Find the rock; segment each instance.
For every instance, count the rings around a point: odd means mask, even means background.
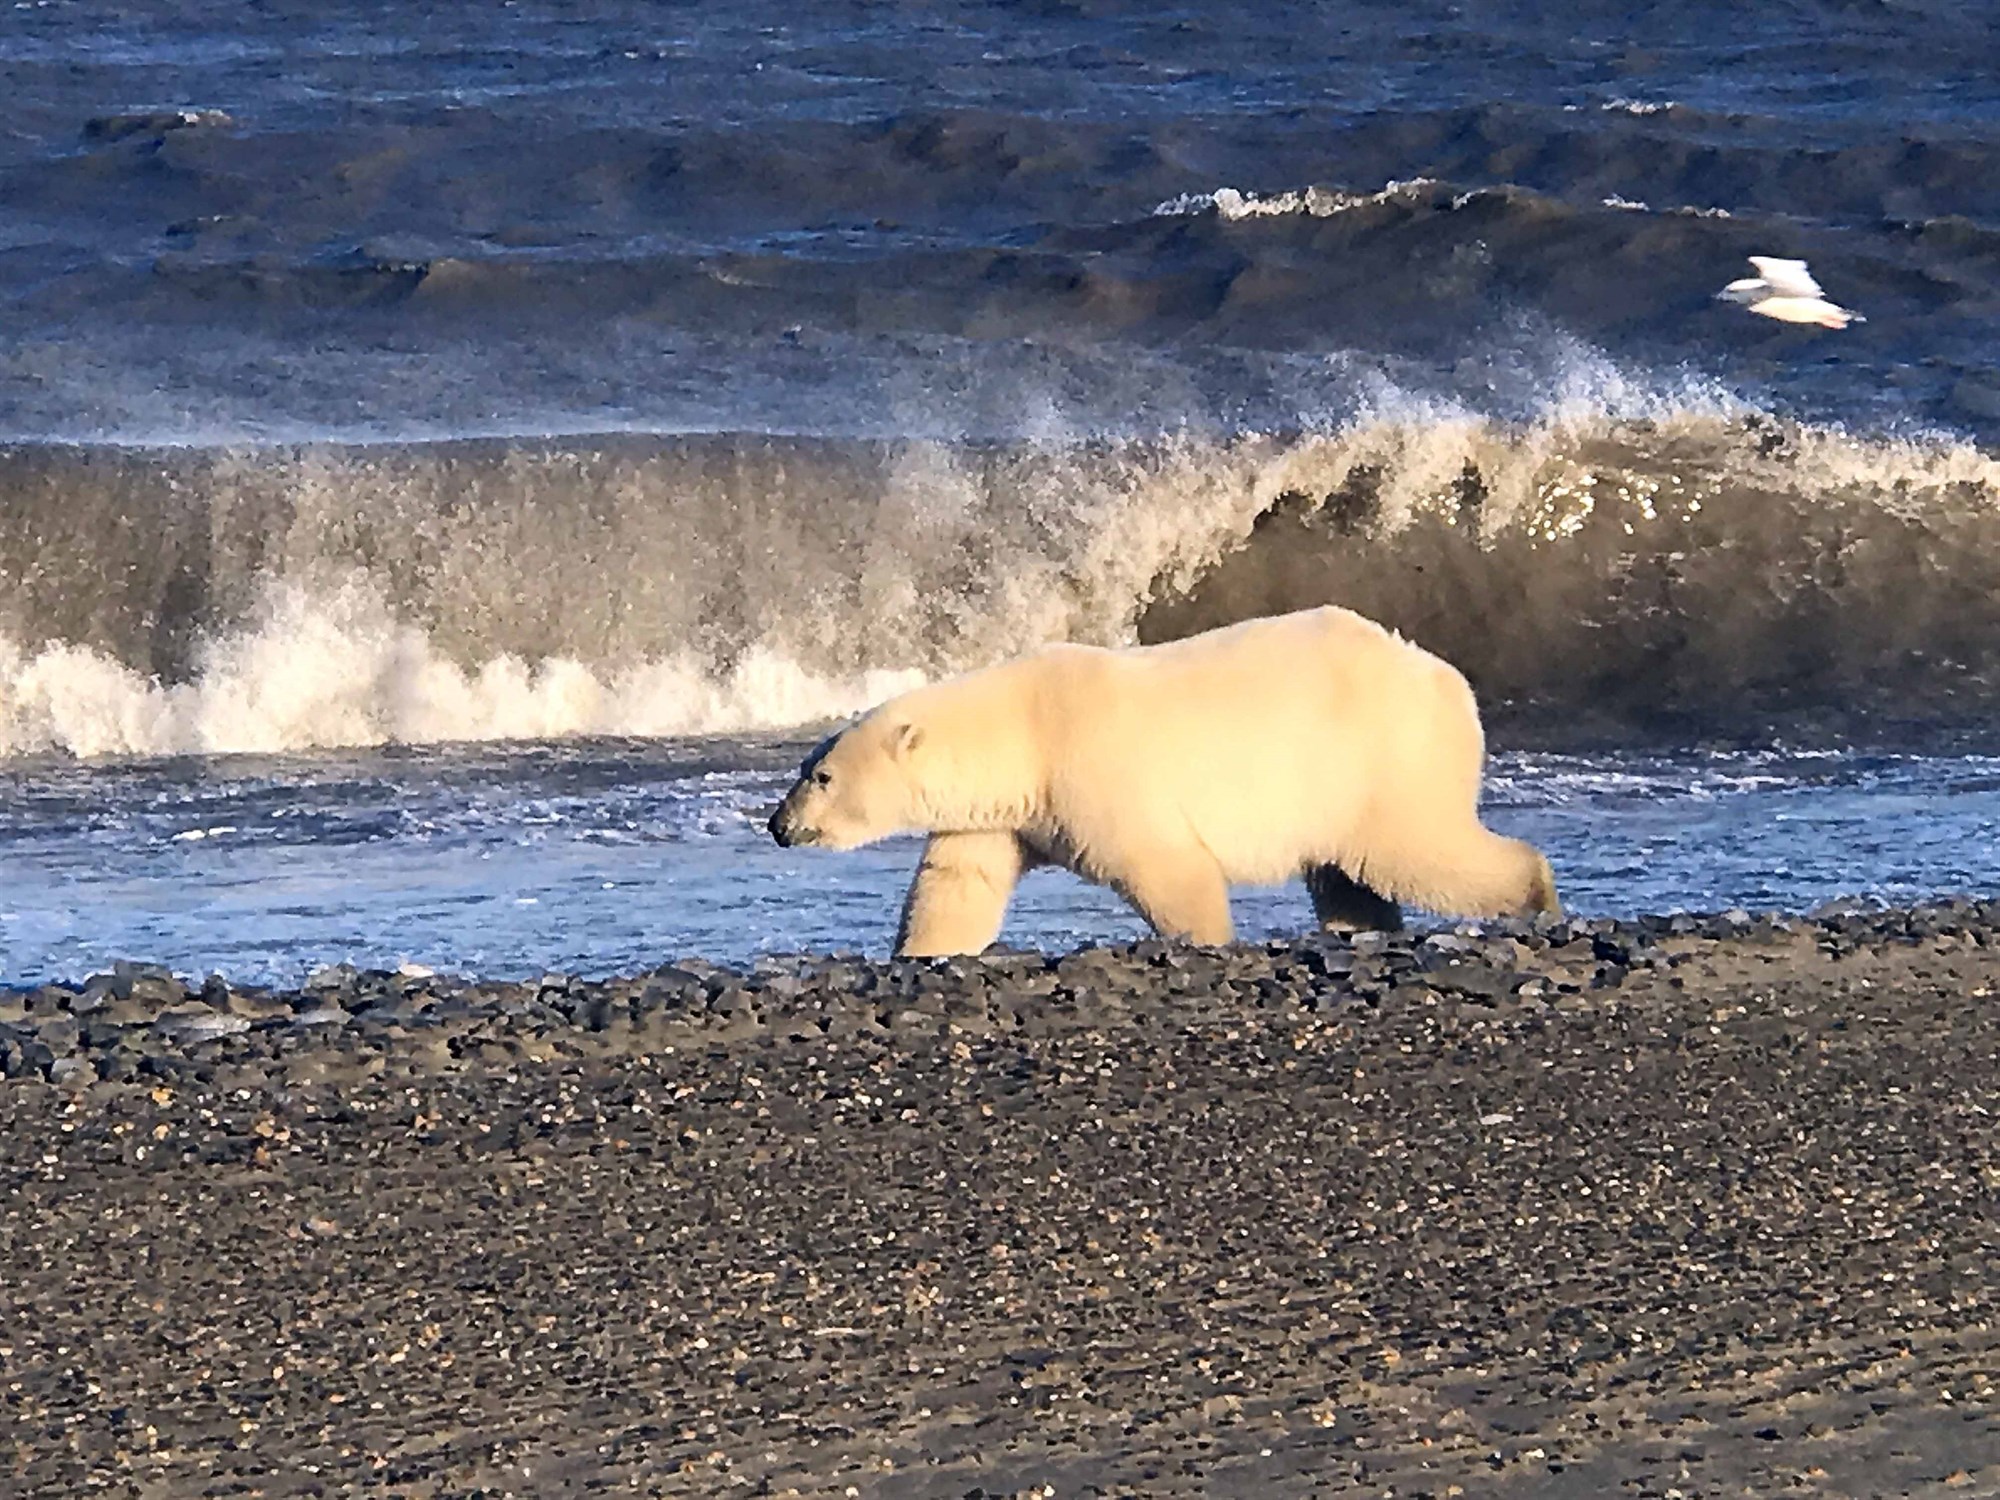
[[[31,1078],[45,1078],[55,1059],[53,1051],[37,1037],[0,1040],[0,1072],[10,1079]]]
[[[351,995],[355,991],[360,974],[351,964],[326,965],[310,973],[301,988],[305,994],[323,997],[329,994],[343,996]]]
[[[157,1017],[159,1011],[154,1005],[131,998],[120,1000],[113,1000],[88,1013],[88,1018],[94,1026],[129,1027],[151,1025]]]
[[[349,1024],[352,1018],[344,1008],[334,1003],[322,1001],[297,1010],[292,1015],[293,1024],[300,1027],[343,1027]]]
[[[169,1007],[185,1003],[190,993],[167,969],[156,965],[143,965],[121,960],[115,963],[111,972],[91,976],[72,1008],[81,1013],[99,1010],[121,1002],[128,1003],[149,1019]]]
[[[1437,989],[1461,995],[1490,1004],[1509,998],[1521,981],[1521,976],[1511,971],[1474,963],[1459,963],[1427,973],[1428,982]]]
[[[75,1050],[79,1040],[80,1028],[79,1022],[71,1015],[56,1015],[44,1019],[38,1018],[35,1030],[37,1038],[58,1055],[69,1053]]]
[[[194,1043],[242,1033],[251,1027],[249,1018],[203,1009],[183,1009],[162,1016],[154,1023],[156,1031],[184,1043]]]
[[[226,1001],[226,1009],[230,1014],[243,1017],[253,1021],[275,1019],[292,1013],[292,1005],[282,997],[260,990],[229,990]]]
[[[60,1086],[81,1087],[97,1079],[97,1071],[88,1061],[75,1057],[59,1057],[52,1062],[49,1069],[49,1078],[51,1082]]]

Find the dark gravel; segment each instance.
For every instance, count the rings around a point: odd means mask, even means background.
[[[0,1001],[0,1495],[286,1495],[855,1494],[860,1496],[2000,1494],[2000,903],[1577,924],[1207,951],[1158,945],[923,964],[800,959],[734,972],[691,961],[630,979],[499,984],[331,970],[294,995],[183,982],[138,966]]]

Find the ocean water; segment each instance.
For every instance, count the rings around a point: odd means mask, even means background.
[[[1488,709],[1494,822],[1547,845],[1573,907],[1608,912],[1988,890],[2000,638],[2000,38],[1972,4],[1255,6],[1249,13],[1071,3],[781,7],[744,3],[275,8],[42,1],[0,18],[0,791],[0,983],[79,973],[119,955],[274,978],[340,959],[514,972],[632,968],[674,954],[886,946],[914,845],[843,857],[775,850],[760,829],[800,743],[895,690],[1053,640],[1155,641],[1260,612],[1338,601],[1380,618],[1463,667]],[[1712,299],[1752,253],[1800,256],[1865,323],[1839,334],[1778,325]],[[1112,898],[1046,874],[1027,883],[1008,940],[1058,946],[1137,930]],[[1297,925],[1300,891],[1243,896],[1246,935]]]

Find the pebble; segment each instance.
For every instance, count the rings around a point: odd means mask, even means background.
[[[302,1049],[370,1049],[440,1066],[490,1045],[547,1052],[555,1037],[593,1032],[599,1044],[639,1049],[770,1032],[908,1031],[949,1021],[978,1033],[1058,1030],[1104,1016],[1199,1018],[1204,1001],[1311,1012],[1347,1004],[1381,1005],[1396,994],[1447,994],[1483,1007],[1529,1006],[1616,989],[1633,973],[1678,961],[1665,945],[1711,942],[1779,943],[1808,932],[1825,955],[2000,927],[2000,903],[1956,899],[1899,911],[1857,899],[1827,902],[1799,921],[1735,909],[1712,915],[1487,922],[1445,930],[1304,935],[1295,940],[1216,949],[1150,940],[1050,955],[1002,948],[976,958],[871,961],[851,955],[768,957],[741,971],[686,957],[635,977],[593,981],[553,972],[526,983],[456,980],[406,964],[401,971],[363,971],[345,963],[317,969],[294,993],[236,986],[213,974],[195,990],[160,966],[124,961],[77,984],[0,991],[0,1064],[8,1078],[51,1078],[63,1058],[65,1079],[93,1070],[107,1079],[216,1063],[216,1048],[227,1045],[234,1069],[297,1070]]]

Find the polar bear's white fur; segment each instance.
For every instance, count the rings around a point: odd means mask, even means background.
[[[1530,845],[1484,829],[1477,810],[1485,748],[1476,704],[1464,677],[1440,659],[1349,610],[1331,607],[1254,620],[1164,645],[1111,650],[1061,644],[889,700],[814,752],[769,825],[778,842],[848,849],[903,831],[933,834],[906,903],[897,951],[913,955],[979,952],[997,937],[1012,888],[1024,870],[1049,862],[1118,890],[1160,934],[1216,945],[1232,938],[1227,886],[1305,879],[1324,926],[1399,926],[1399,901],[1454,915],[1526,914],[1558,909],[1548,861]]]

